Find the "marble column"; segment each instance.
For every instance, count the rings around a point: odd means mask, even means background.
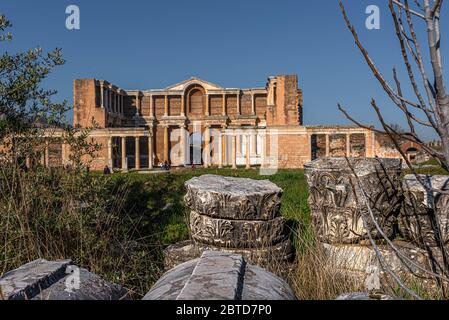
[[[113,137],[109,137],[108,142],[108,165],[110,170],[114,169],[113,168]]]
[[[209,94],[207,94],[205,95],[206,101],[206,106],[205,115],[208,116],[210,115],[210,99]]]
[[[250,169],[251,165],[250,158],[251,160],[250,151],[250,136],[248,133],[246,136],[246,169]]]
[[[164,125],[164,161],[169,161],[169,128],[167,124],[165,127]]]
[[[204,151],[204,167],[207,168],[209,167],[211,163],[210,160],[210,126],[206,126],[205,129],[205,139],[204,144],[205,142]]]
[[[224,92],[222,99],[222,115],[225,116],[226,116],[226,95]]]
[[[236,135],[234,134],[230,137],[232,137],[232,167],[233,169],[237,169],[237,145],[236,147],[237,142]]]
[[[140,137],[135,137],[135,169],[138,170],[140,169]]]
[[[121,139],[121,154],[122,170],[127,170],[128,168],[127,164],[126,151],[126,137],[122,136]]]
[[[351,157],[351,143],[350,136],[351,136],[350,134],[346,134],[346,155],[347,157]]]
[[[100,85],[101,93],[100,92],[101,103],[101,108],[104,108],[104,97],[105,99],[104,94],[105,96],[104,89],[104,85],[102,82]]]
[[[164,117],[167,117],[168,115],[168,95],[165,95],[164,104]]]
[[[153,129],[151,128],[150,134],[148,137],[148,164],[149,169],[153,169],[154,165],[153,160],[154,162],[153,157],[154,153],[153,146]]]
[[[329,134],[325,134],[325,143],[326,153],[326,157],[329,157],[330,155],[330,139]]]
[[[251,93],[251,97],[252,109],[251,108],[252,112],[252,115],[255,115],[256,114],[255,101],[255,94],[253,93]]]
[[[267,151],[267,134],[266,132],[262,134],[262,142],[261,163],[261,167],[264,168],[266,167]]]
[[[221,130],[218,137],[218,154],[219,152],[218,159],[218,166],[219,168],[223,168],[223,133]]]
[[[255,157],[256,155],[257,157],[257,135],[255,130],[253,130],[251,136],[251,156]]]
[[[240,90],[237,94],[237,115],[241,115],[241,95]]]
[[[152,119],[154,116],[154,99],[153,95],[151,95],[149,96],[150,102],[150,109],[149,113],[151,114],[149,114]]]
[[[185,125],[181,125],[180,128],[180,135],[181,135],[180,139],[181,157],[181,164],[182,166],[186,166],[187,161],[186,160],[186,137],[187,133],[186,130]]]

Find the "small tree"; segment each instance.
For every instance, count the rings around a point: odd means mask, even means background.
[[[408,125],[406,129],[387,123],[380,108],[375,100],[371,99],[371,105],[377,115],[383,130],[374,130],[378,133],[388,135],[397,150],[428,193],[433,195],[435,192],[446,193],[445,191],[435,190],[420,176],[413,169],[412,165],[401,148],[401,142],[410,141],[419,145],[426,153],[439,162],[444,169],[449,170],[449,96],[445,86],[440,45],[442,36],[440,24],[443,0],[388,0],[388,7],[392,18],[397,39],[400,45],[402,58],[406,68],[409,82],[415,97],[411,98],[404,95],[402,84],[395,68],[393,68],[394,85],[386,80],[361,42],[357,33],[348,16],[342,1],[339,1],[343,17],[358,47],[370,69],[391,101],[402,113]],[[443,258],[443,262],[437,269],[432,262],[432,270],[426,270],[421,266],[401,255],[392,242],[385,238],[390,247],[403,259],[408,263],[434,277],[439,285],[442,293],[446,297],[445,289],[449,281],[449,260],[445,245],[440,241],[438,248]],[[442,150],[438,150],[425,143],[416,132],[417,125],[432,128],[441,140],[442,144]],[[415,27],[418,18],[419,26],[424,28],[427,38],[425,42],[419,40]],[[339,103],[339,108],[349,120],[361,127],[369,128],[352,117]],[[393,277],[406,292],[419,299],[419,296],[404,285],[396,275],[392,273]],[[425,46],[429,52],[430,60],[426,62],[422,51]],[[373,246],[378,253],[376,243],[372,241]],[[385,260],[379,255],[379,260]],[[427,250],[431,257],[431,250]],[[439,229],[438,224],[435,233]],[[435,217],[430,218],[436,221]]]
[[[341,0],[339,0],[344,19],[356,43],[372,72],[392,102],[403,114],[409,127],[403,132],[394,126],[387,124],[381,111],[376,101],[372,98],[371,105],[376,113],[383,128],[377,132],[389,135],[409,166],[411,166],[400,148],[399,140],[411,141],[421,146],[424,151],[437,160],[445,169],[449,171],[449,96],[445,87],[440,46],[441,40],[440,17],[443,4],[443,0],[414,0],[413,3],[416,8],[411,8],[409,0],[389,0],[388,5],[393,21],[402,56],[408,75],[409,81],[415,95],[415,99],[406,97],[403,93],[402,84],[394,67],[393,74],[394,84],[388,83],[359,39],[357,31],[351,23]],[[443,151],[438,151],[426,145],[416,132],[416,126],[425,126],[433,129],[441,140],[443,147]],[[415,28],[416,19],[422,21],[426,31],[427,37],[426,45],[419,41]],[[367,127],[350,116],[339,103],[339,109],[353,122],[362,127]],[[430,61],[424,61],[422,49],[425,45],[429,51]],[[432,78],[427,72],[430,67]]]

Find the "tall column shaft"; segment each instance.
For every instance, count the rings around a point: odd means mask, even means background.
[[[237,97],[237,115],[241,115],[241,103],[240,101],[241,97],[240,92],[238,92]]]
[[[236,143],[237,145],[237,140],[236,135],[232,135],[232,167],[233,169],[237,169],[237,148]]]
[[[246,135],[246,169],[249,169],[251,165],[250,160],[250,135]]]
[[[209,126],[206,126],[205,129],[205,138],[204,157],[204,167],[206,167],[206,168],[210,166],[210,130]]]
[[[108,111],[112,111],[112,90],[110,87],[108,90],[109,94],[108,99]]]
[[[208,116],[210,115],[210,107],[209,102],[210,104],[210,98],[208,94],[206,94],[206,106],[205,115]]]
[[[113,149],[112,151],[113,145],[113,140],[112,142],[113,137],[109,137],[108,142],[108,165],[111,170],[113,169]]]
[[[127,165],[126,152],[126,137],[121,137],[121,156],[122,166],[122,170],[126,170],[128,169]]]
[[[218,149],[219,147],[218,154],[219,154],[218,159],[218,166],[219,168],[223,168],[223,134],[221,131],[218,137]]]
[[[255,97],[254,93],[251,94],[252,108],[252,115],[255,115],[256,114],[255,101]]]
[[[326,157],[329,157],[330,155],[330,141],[329,134],[327,134],[325,135],[326,143],[325,141],[326,147]]]
[[[168,116],[168,95],[165,95],[164,106],[164,116]]]
[[[150,95],[150,117],[154,117],[154,100],[153,95]]]
[[[100,85],[101,91],[100,95],[101,101],[101,108],[104,108],[104,85],[102,84]]]
[[[262,153],[261,162],[261,166],[262,168],[266,167],[267,161],[266,162],[267,156],[267,134],[266,132],[262,134],[262,150],[261,155]]]
[[[226,94],[223,94],[222,101],[222,115],[225,116],[226,116]]]
[[[186,130],[184,126],[182,126],[180,127],[181,135],[181,142],[180,140],[181,146],[181,165],[185,166],[187,162],[186,157]]]
[[[170,127],[166,126],[164,128],[164,161],[169,161],[169,128]]]
[[[253,131],[251,135],[251,154],[252,156],[256,156],[257,154],[257,138],[256,131]]]
[[[148,137],[148,160],[149,166],[148,164],[149,169],[153,169],[154,164],[153,161],[154,150],[153,145],[153,134],[151,131]],[[154,129],[149,129],[152,131]]]
[[[351,147],[350,138],[350,134],[347,134],[346,137],[346,155],[347,157],[351,157]]]
[[[139,170],[140,168],[140,137],[135,137],[135,169]]]

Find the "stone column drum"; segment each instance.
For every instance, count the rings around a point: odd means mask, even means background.
[[[388,238],[393,235],[401,200],[400,181],[401,159],[353,158],[325,158],[316,160],[305,165],[305,172],[310,192],[308,203],[311,211],[312,221],[319,241],[330,244],[352,244],[357,243],[368,238],[367,230],[371,230],[373,238],[379,238],[380,234],[376,229],[367,206],[363,202],[365,198],[361,189],[367,194],[367,200],[376,221]],[[358,178],[357,180],[352,170],[354,171]]]
[[[185,183],[186,188],[185,203],[191,209],[190,220],[191,235],[193,242],[187,242],[169,247],[166,251],[166,263],[168,268],[180,263],[198,256],[206,250],[224,251],[243,255],[250,263],[266,266],[275,261],[280,262],[290,259],[293,253],[292,246],[285,228],[285,219],[280,216],[282,189],[269,181],[265,181],[210,175],[205,175],[191,179]]]
[[[425,183],[427,187],[426,189],[415,175],[406,175],[403,181],[404,199],[404,204],[401,210],[399,225],[400,231],[404,238],[414,243],[422,248],[431,247],[449,244],[449,195],[430,190],[441,190],[447,192],[449,191],[449,176],[439,176],[419,175],[421,181]]]

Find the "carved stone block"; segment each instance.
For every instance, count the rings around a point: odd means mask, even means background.
[[[200,214],[218,218],[224,218],[236,220],[270,220],[278,216],[281,203],[282,189],[269,181],[253,180],[252,179],[228,177],[213,175],[205,175],[193,178],[185,183],[187,191],[185,198],[186,205],[192,210]]]
[[[449,242],[449,195],[442,194],[431,190],[436,190],[449,191],[449,176],[434,176],[420,175],[421,179],[426,183],[426,189],[414,175],[408,175],[403,179],[404,199],[404,203],[399,220],[400,233],[408,240],[413,242],[417,245],[424,248],[428,246],[435,247]]]
[[[205,215],[201,215],[194,211],[191,211],[190,218],[191,234],[193,239],[200,243],[214,245],[220,247],[247,248],[256,248],[275,244],[285,239],[286,235],[284,232],[285,219],[280,217],[267,221],[245,220],[235,220],[212,218]]]
[[[371,209],[375,220],[388,237],[393,235],[401,200],[400,181],[401,159],[349,158],[350,166],[345,158],[326,158],[316,160],[305,165],[305,172],[310,192],[308,203],[311,211],[312,220],[318,239],[322,242],[334,244],[342,244],[357,243],[361,240],[368,238],[367,230],[370,230],[373,237],[378,238],[379,234],[376,229],[368,209],[367,203]],[[352,169],[356,173],[358,180],[354,175]]]
[[[278,277],[256,266],[246,263],[246,259],[238,254],[212,251],[204,251],[199,258],[186,262],[167,272],[153,287],[142,300],[296,300],[295,296],[288,284]]]
[[[187,261],[200,257],[204,251],[220,251],[237,254],[241,254],[248,262],[259,266],[266,267],[289,261],[293,258],[294,253],[292,245],[290,240],[286,240],[275,245],[258,248],[228,248],[220,247],[198,243],[191,241],[186,241],[169,246],[164,250],[165,264],[165,268],[169,269]]]

